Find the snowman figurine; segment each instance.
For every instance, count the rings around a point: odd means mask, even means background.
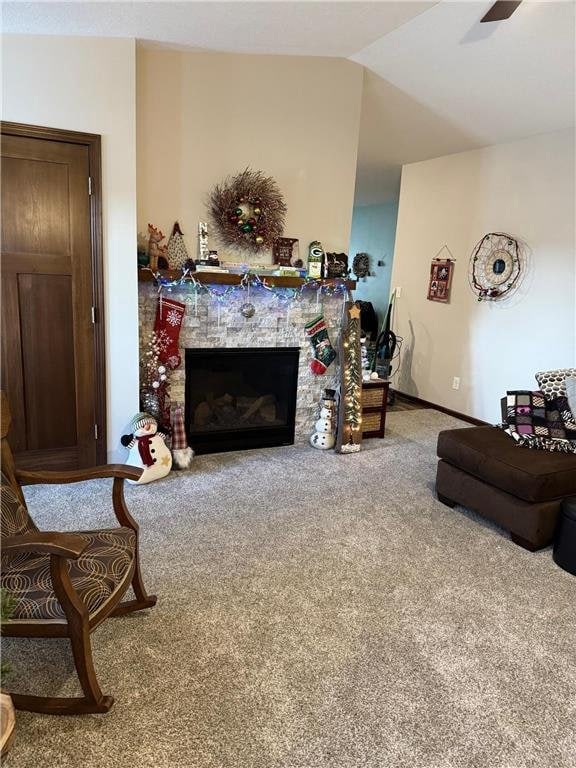
[[[314,447],[321,450],[327,450],[334,447],[336,439],[333,430],[334,402],[333,390],[326,390],[320,411],[319,418],[315,423],[315,430],[310,439],[310,444]]]
[[[370,365],[367,347],[367,340],[365,335],[363,335],[360,340],[361,346],[361,358],[362,380],[365,381],[369,381],[371,378]]]
[[[158,424],[154,417],[146,413],[138,413],[133,417],[131,424],[132,434],[122,436],[121,441],[123,446],[129,449],[127,464],[144,469],[138,481],[127,481],[136,484],[145,484],[168,475],[172,466],[172,455],[165,443],[165,438],[163,434],[158,432]]]

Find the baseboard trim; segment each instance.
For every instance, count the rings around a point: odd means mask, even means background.
[[[409,394],[403,393],[397,390],[392,390],[395,396],[404,401],[422,406],[424,408],[431,408],[458,419],[477,426],[492,426],[490,423],[456,411]]]

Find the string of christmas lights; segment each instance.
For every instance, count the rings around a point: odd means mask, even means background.
[[[354,304],[346,304],[345,309],[345,321],[343,329],[342,346],[340,407],[342,411],[341,421],[342,435],[338,442],[338,449],[342,454],[360,451],[362,416],[362,375],[360,349],[360,309]]]
[[[244,273],[239,283],[234,285],[229,285],[222,289],[217,289],[207,283],[200,282],[190,270],[184,269],[180,278],[173,279],[167,278],[149,268],[144,268],[152,274],[159,291],[177,289],[188,287],[193,288],[196,294],[204,292],[219,302],[223,302],[238,291],[245,291],[251,288],[261,288],[271,293],[280,301],[286,302],[298,300],[306,290],[316,290],[318,295],[347,295],[348,291],[346,280],[342,279],[331,279],[328,284],[323,279],[303,278],[304,282],[299,288],[278,287],[268,284],[265,277],[251,273]]]
[[[361,366],[358,362],[359,334],[359,319],[351,316],[348,328],[348,337],[344,343],[346,358],[344,365],[345,405],[345,421],[352,431],[360,429],[362,421],[362,414],[361,399],[362,389]]]

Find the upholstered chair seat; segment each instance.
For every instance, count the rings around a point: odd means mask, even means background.
[[[77,533],[87,542],[87,547],[78,559],[69,563],[70,580],[79,597],[86,606],[90,617],[97,612],[115,593],[122,586],[134,560],[136,539],[134,532],[128,528],[111,529]],[[45,620],[66,622],[66,615],[54,592],[50,571],[50,556],[31,553],[20,553],[3,556],[2,563],[1,587],[8,590],[14,601],[11,622]]]

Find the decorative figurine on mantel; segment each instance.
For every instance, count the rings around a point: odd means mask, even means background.
[[[198,226],[198,261],[202,263],[208,260],[209,251],[208,240],[208,227],[206,222],[199,221]]]
[[[327,450],[334,447],[336,440],[333,427],[335,408],[335,390],[326,389],[323,395],[319,418],[315,423],[315,430],[310,439],[310,444],[315,448],[322,450]]]
[[[148,413],[138,413],[133,418],[131,422],[132,433],[121,437],[121,444],[130,450],[126,464],[143,469],[141,477],[136,481],[127,480],[130,484],[145,484],[169,475],[172,465],[172,455],[166,444],[164,435],[158,431],[158,425],[156,419]]]
[[[189,258],[189,255],[183,238],[183,234],[179,225],[178,220],[174,224],[168,243],[167,250],[168,261],[172,268],[182,269]]]
[[[309,246],[308,271],[308,277],[312,279],[321,279],[323,275],[323,268],[325,253],[320,241],[312,241]]]
[[[149,242],[148,246],[149,266],[152,271],[156,272],[160,269],[168,269],[167,249],[167,245],[159,245],[165,236],[160,229],[149,223],[148,226]]]

